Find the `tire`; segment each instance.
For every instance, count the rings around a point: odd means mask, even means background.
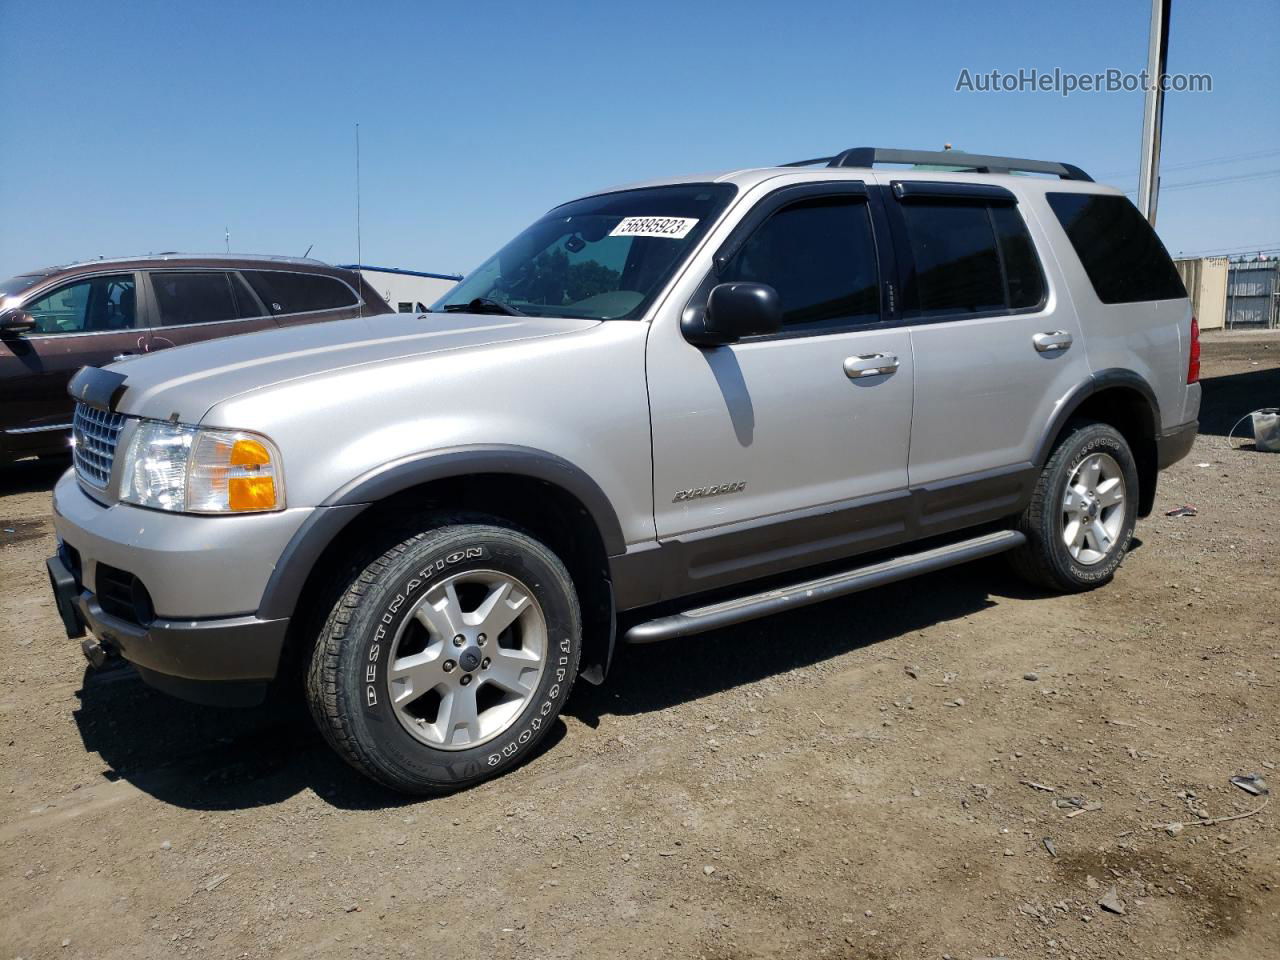
[[[1026,535],[1028,543],[1009,554],[1014,569],[1021,577],[1037,585],[1064,592],[1081,592],[1111,581],[1131,542],[1137,518],[1138,478],[1134,457],[1123,435],[1107,424],[1081,420],[1070,423],[1051,454],[1036,483],[1030,503],[1017,519],[1015,528]],[[1117,488],[1121,502],[1113,503]]]
[[[389,547],[343,584],[316,642],[307,673],[307,696],[315,722],[330,745],[353,766],[380,784],[405,793],[426,795],[457,791],[508,771],[528,757],[555,722],[576,678],[581,650],[581,618],[576,591],[561,560],[537,540],[488,518],[435,516],[415,525],[423,532],[388,536]]]

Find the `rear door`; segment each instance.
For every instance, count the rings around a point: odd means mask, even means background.
[[[22,305],[36,322],[35,330],[19,335],[6,335],[0,342],[0,422],[5,433],[5,448],[12,452],[61,446],[63,433],[69,430],[74,403],[66,392],[69,379],[82,365],[103,366],[122,356],[146,352],[148,333],[137,305],[137,274],[126,271],[83,277],[32,293]]]
[[[1036,474],[1031,464],[1036,447],[1059,402],[1090,373],[1076,315],[1052,256],[1039,257],[1037,248],[1048,250],[1039,222],[1019,205],[1014,192],[996,184],[885,179],[885,198],[894,227],[903,291],[904,320],[909,323],[915,367],[915,402],[909,462],[910,482],[917,495],[922,534],[940,532],[1011,514]]]
[[[357,316],[362,306],[357,292],[344,281],[330,275],[279,270],[246,270],[241,273],[269,315],[277,325],[285,326],[347,318]]]
[[[272,328],[274,324],[250,289],[235,271],[189,268],[149,271],[147,289],[156,323],[149,346],[154,350]]]

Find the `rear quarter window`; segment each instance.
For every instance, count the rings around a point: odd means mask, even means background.
[[[1064,229],[1088,276],[1099,299],[1106,304],[1164,300],[1187,297],[1186,291],[1170,257],[1152,228],[1128,199],[1121,196],[1080,193],[1046,193],[1048,203]]]
[[[335,278],[319,274],[308,274],[279,271],[249,271],[241,272],[272,316],[278,315],[355,307],[357,300],[351,288]]]

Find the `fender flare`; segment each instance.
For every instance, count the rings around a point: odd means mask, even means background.
[[[1094,372],[1089,378],[1076,386],[1066,395],[1041,436],[1032,461],[1037,468],[1043,467],[1053,449],[1054,443],[1064,426],[1089,397],[1105,389],[1116,387],[1130,388],[1143,395],[1147,402],[1151,419],[1150,426],[1153,438],[1159,436],[1161,419],[1158,401],[1154,391],[1146,380],[1132,371],[1118,368],[1109,368]]]
[[[350,521],[377,502],[430,481],[484,474],[504,474],[544,481],[564,489],[583,504],[599,532],[607,557],[625,553],[625,541],[618,518],[606,494],[587,473],[557,455],[531,448],[512,445],[481,445],[446,448],[400,459],[374,469],[348,482],[313,510],[284,549],[265,588],[259,607],[259,616],[292,617],[302,591],[321,555]]]

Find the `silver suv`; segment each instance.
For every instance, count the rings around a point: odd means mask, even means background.
[[[1186,454],[1198,428],[1198,333],[1184,289],[1164,248],[1129,200],[1070,165],[1006,158],[860,148],[802,164],[659,181],[592,195],[555,208],[504,247],[425,314],[366,317],[184,347],[76,375],[75,463],[54,491],[59,552],[48,563],[61,617],[94,663],[118,653],[151,685],[197,701],[254,703],[276,677],[304,684],[319,729],[342,756],[378,782],[417,794],[460,788],[516,766],[551,728],[577,677],[603,682],[615,645],[684,637],[1008,550],[1016,571],[1053,590],[1080,591],[1109,581],[1153,501],[1158,471]]]

